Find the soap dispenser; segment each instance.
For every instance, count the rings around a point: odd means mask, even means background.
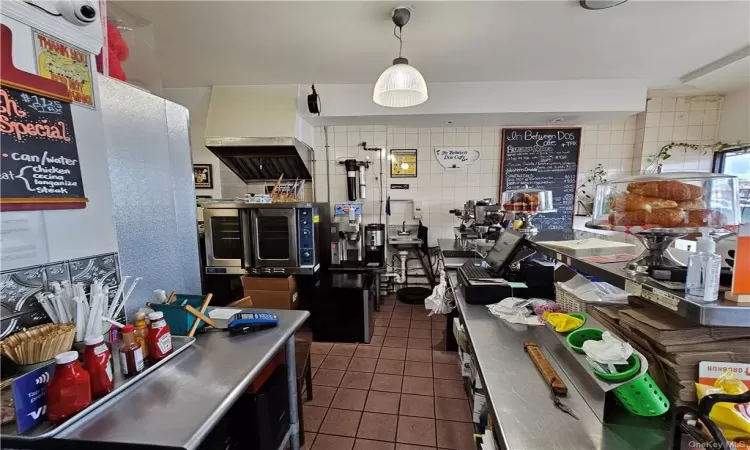
[[[688,300],[705,303],[718,301],[719,286],[721,267],[721,256],[716,253],[716,245],[709,235],[711,229],[705,228],[701,228],[701,234],[703,235],[696,240],[696,252],[689,257],[688,264],[686,284],[686,297]]]

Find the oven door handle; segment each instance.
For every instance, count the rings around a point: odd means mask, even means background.
[[[252,238],[251,214],[249,209],[239,209],[240,216],[239,218],[240,224],[242,240],[242,266],[248,271],[253,268],[253,248],[254,244]]]

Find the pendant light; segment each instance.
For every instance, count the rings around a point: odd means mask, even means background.
[[[399,40],[399,57],[393,60],[393,64],[382,73],[376,82],[373,93],[373,101],[379,105],[389,107],[409,107],[418,105],[426,101],[428,97],[426,82],[420,72],[408,63],[407,59],[401,56],[403,43],[402,36],[402,29],[408,23],[411,13],[407,7],[400,7],[393,10],[392,15],[394,26],[394,34]],[[396,36],[396,29],[399,30]]]

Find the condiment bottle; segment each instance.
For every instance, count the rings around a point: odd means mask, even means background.
[[[90,376],[91,394],[93,398],[99,398],[111,392],[114,388],[114,383],[111,362],[111,355],[107,346],[103,341],[103,336],[96,336],[85,340],[84,361],[84,367]]]
[[[148,332],[148,328],[146,322],[146,314],[143,312],[137,312],[135,315],[136,322],[135,323],[135,329],[134,334],[136,341],[141,347],[144,359],[148,357],[149,353],[147,339]]]
[[[720,255],[716,254],[716,244],[710,236],[710,229],[706,228],[701,228],[702,237],[696,238],[696,252],[689,256],[686,280],[686,298],[692,301],[704,303],[714,302],[718,301],[722,259]]]
[[[90,405],[92,400],[89,374],[84,370],[78,360],[78,354],[75,350],[58,354],[55,358],[57,366],[47,389],[47,418],[54,423],[61,423]]]
[[[149,320],[151,321],[150,328],[147,338],[149,345],[149,353],[152,361],[158,361],[162,359],[173,351],[173,348],[171,340],[171,332],[169,327],[163,317],[163,312],[157,312],[149,313]]]
[[[134,332],[134,326],[131,324],[122,327],[123,338],[122,339],[123,342],[120,348],[120,367],[123,375],[128,376],[136,375],[144,370],[144,363],[143,354],[139,344],[135,341]]]

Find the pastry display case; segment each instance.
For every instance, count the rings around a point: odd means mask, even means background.
[[[666,250],[678,238],[699,234],[701,228],[711,228],[713,236],[720,237],[734,231],[739,223],[739,211],[738,178],[729,175],[697,172],[675,172],[661,174],[633,176],[597,185],[592,220],[585,225],[590,228],[625,232],[637,236],[646,248],[643,254],[629,265],[629,271],[645,272],[648,267],[674,267],[682,265],[672,258]]]
[[[518,229],[519,232],[530,234],[536,233],[539,230],[531,223],[532,219],[536,214],[550,212],[555,212],[553,205],[553,195],[552,191],[527,187],[523,189],[508,190],[502,193],[502,206],[504,211],[509,212],[514,212],[518,218],[522,220],[522,224]]]

